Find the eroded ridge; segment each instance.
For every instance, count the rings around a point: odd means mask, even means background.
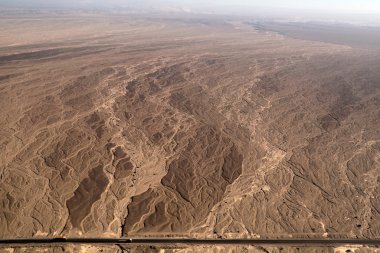
[[[15,38],[11,36],[0,39],[0,130],[0,237],[73,236],[97,237],[110,236],[188,236],[206,238],[304,237],[329,238],[379,238],[380,170],[379,54],[339,45],[291,39],[274,33],[262,33],[243,23],[235,24],[221,20],[190,19],[186,21],[155,18],[81,17],[63,17],[67,21],[61,28],[72,32],[65,35],[55,33],[53,25],[44,25],[50,32],[42,39],[30,31],[25,31],[24,45],[9,46]],[[22,22],[15,21],[11,24],[15,30],[22,30]],[[60,44],[51,43],[56,38],[63,39]],[[78,22],[86,28],[75,28]],[[34,20],[36,27],[42,20]]]

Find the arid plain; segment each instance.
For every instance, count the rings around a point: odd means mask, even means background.
[[[45,13],[1,17],[0,25],[0,238],[43,237],[118,237],[167,236],[209,238],[380,238],[380,51],[352,47],[348,45],[293,39],[274,32],[259,31],[247,23],[218,18],[195,17],[171,18],[121,15],[67,14],[53,15]],[[338,252],[340,248],[306,249],[265,247],[219,248],[200,247],[169,250],[204,252],[246,251],[253,252]],[[82,251],[97,252],[101,248],[80,246]],[[76,252],[78,248],[69,245],[65,250]],[[21,246],[13,252],[30,252]],[[120,247],[102,249],[116,253]],[[356,252],[370,252],[365,247]],[[65,248],[54,248],[56,253]]]

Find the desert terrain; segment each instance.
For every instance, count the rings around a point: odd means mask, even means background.
[[[260,31],[251,24],[222,18],[193,17],[175,18],[74,13],[54,15],[45,14],[2,15],[0,24],[0,238],[58,237],[164,237],[221,238],[380,238],[380,51],[344,44],[293,38],[270,31]],[[234,247],[226,248],[196,246],[165,250],[169,252],[308,252],[352,252],[376,252],[376,250],[358,246],[350,247],[311,249],[291,247]],[[101,252],[101,247],[70,246],[51,248],[51,252]],[[102,250],[112,252],[125,251],[140,252],[144,249],[115,247]],[[36,249],[16,248],[0,248],[6,252],[29,252]],[[156,248],[143,248],[148,252],[161,252]]]

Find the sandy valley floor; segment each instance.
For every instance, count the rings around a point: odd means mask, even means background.
[[[52,16],[46,14],[2,17],[0,25],[0,238],[47,236],[86,236],[90,237],[173,236],[244,238],[316,237],[361,238],[380,238],[380,53],[334,44],[290,38],[271,32],[256,31],[253,26],[244,23],[202,18],[175,19],[79,14]],[[250,247],[250,252],[281,252],[276,249]]]

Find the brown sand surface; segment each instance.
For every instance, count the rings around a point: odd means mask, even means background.
[[[380,55],[374,51],[352,48],[348,46],[296,39],[269,32],[264,33],[247,24],[215,19],[190,18],[184,19],[149,18],[142,16],[62,14],[58,16],[38,16],[0,17],[0,207],[0,238],[48,236],[128,237],[139,236],[187,236],[204,238],[305,237],[328,238],[380,238]],[[245,252],[301,252],[305,251],[251,248],[244,247]],[[219,252],[216,247],[209,252]]]

